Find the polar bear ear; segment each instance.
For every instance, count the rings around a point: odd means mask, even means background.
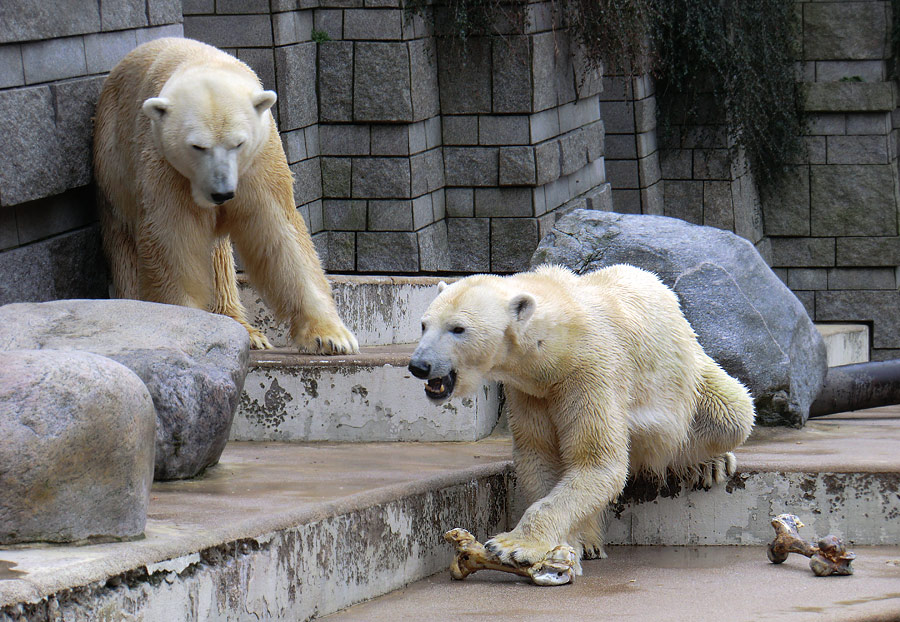
[[[152,120],[156,121],[161,120],[170,109],[171,107],[171,103],[169,99],[161,97],[156,97],[147,99],[142,106],[143,113]]]
[[[523,323],[528,321],[532,316],[536,308],[536,299],[530,293],[520,293],[513,297],[509,304],[509,309],[515,320]]]
[[[446,282],[442,280],[437,285],[439,293],[443,292],[447,287],[448,286]]]
[[[253,96],[252,103],[258,114],[261,115],[272,107],[277,100],[277,96],[275,92],[267,89],[266,91],[262,91]]]

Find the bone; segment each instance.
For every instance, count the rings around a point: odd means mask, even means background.
[[[577,561],[577,554],[571,546],[560,545],[548,552],[542,560],[530,566],[520,566],[505,564],[478,542],[474,536],[465,529],[457,528],[444,533],[444,538],[456,547],[455,557],[450,567],[451,577],[460,581],[476,571],[486,569],[506,572],[529,578],[533,583],[543,586],[563,585],[573,582],[575,576],[574,567]]]
[[[854,573],[851,564],[856,557],[854,553],[847,552],[841,539],[833,535],[826,536],[818,541],[817,546],[810,543],[801,538],[798,530],[804,525],[797,516],[790,514],[782,514],[772,519],[771,523],[776,533],[776,538],[768,545],[767,556],[772,563],[779,564],[785,561],[790,553],[798,553],[810,558],[809,567],[818,576],[841,575],[850,575]]]

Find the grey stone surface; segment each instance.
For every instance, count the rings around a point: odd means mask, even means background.
[[[354,105],[354,119],[358,121],[377,122],[412,121],[412,110],[409,51],[406,43],[375,42],[355,43],[354,85],[353,89]]]
[[[569,175],[583,168],[587,162],[587,144],[585,134],[580,130],[576,130],[568,133],[560,138],[560,166],[562,175]]]
[[[389,8],[372,8],[368,7],[364,9],[349,9],[344,11],[344,35],[345,39],[364,40],[401,40],[402,32],[401,24],[403,15],[402,10]]]
[[[530,258],[539,241],[537,220],[532,218],[491,218],[491,271],[501,273],[518,272],[526,269]]]
[[[490,259],[490,219],[484,218],[447,218],[447,227],[449,262],[447,269],[456,272],[487,272],[491,270]]]
[[[530,128],[529,117],[524,115],[481,115],[479,119],[479,144],[484,145],[524,145],[530,143]]]
[[[367,218],[367,201],[353,200],[323,200],[323,225],[326,230],[341,231],[359,231],[366,230]]]
[[[641,188],[645,188],[654,185],[662,179],[659,159],[657,154],[655,153],[637,160],[638,166],[639,184]]]
[[[615,189],[624,188],[629,188],[636,189],[640,187],[640,183],[638,169],[638,164],[636,160],[609,160],[605,162],[606,172],[610,182]],[[699,184],[702,192],[702,181],[696,182],[687,182]],[[686,182],[671,182],[677,184]]]
[[[411,85],[411,93],[413,112],[413,119],[417,121],[434,118],[440,113],[440,105],[436,45],[432,37],[410,41],[408,45],[410,61]],[[436,142],[428,147],[437,146]]]
[[[314,25],[315,29],[326,33],[331,40],[334,41],[343,39],[343,11],[336,9],[316,9],[314,16]]]
[[[352,232],[326,232],[318,236],[324,239],[322,257],[325,268],[330,271],[352,271],[356,269],[356,234]]]
[[[804,83],[804,106],[806,111],[821,112],[860,112],[889,111],[893,109],[894,105],[892,86],[890,82],[873,83],[841,81],[837,82],[813,83]]]
[[[408,155],[410,152],[409,146],[408,127],[402,124],[386,124],[382,125],[371,125],[371,155]]]
[[[510,147],[501,147],[499,153],[499,182],[500,186],[515,185],[534,185],[536,181],[535,154],[534,148],[530,146],[512,146]]]
[[[534,86],[533,99],[533,110],[537,112],[553,108],[558,105],[557,96],[557,83],[555,70],[557,47],[557,39],[555,31],[537,34],[532,37],[531,81]]]
[[[183,22],[183,13],[182,2],[179,0],[147,0],[147,13],[150,25],[154,26],[174,24]]]
[[[635,132],[635,122],[633,104],[629,101],[604,101],[600,103],[601,113],[601,117],[603,120],[608,134],[629,134]]]
[[[185,15],[183,27],[185,37],[199,40],[221,48],[260,47],[271,47],[273,43],[273,32],[269,15]]]
[[[634,216],[586,210],[576,210],[557,222],[554,232],[543,240],[532,260],[532,264],[557,263],[568,266],[579,274],[618,263],[628,263],[654,272],[679,296],[685,316],[695,331],[706,352],[726,370],[746,384],[754,396],[758,423],[799,426],[806,421],[810,405],[821,387],[826,371],[826,359],[824,342],[799,301],[772,272],[749,242],[731,233],[708,227],[697,227],[674,219],[654,216]]]
[[[787,270],[787,285],[793,290],[823,290],[828,289],[828,270],[819,268],[792,268]]]
[[[857,135],[855,136],[827,136],[827,164],[889,164],[888,137],[884,135]]]
[[[449,269],[450,261],[448,242],[448,229],[445,221],[439,221],[420,230],[417,234],[419,250],[419,270],[429,272],[445,271]]]
[[[537,185],[543,185],[549,183],[559,178],[561,174],[561,160],[559,140],[552,140],[535,146],[535,153],[536,175]]]
[[[87,75],[84,42],[82,37],[67,38],[30,42],[22,46],[22,58],[26,83],[33,84]]]
[[[275,48],[275,56],[278,90],[278,98],[279,126],[281,130],[290,130],[311,125],[319,121],[316,93],[312,86],[316,84],[317,72],[317,43],[301,43]],[[246,15],[239,18],[246,19]]]
[[[322,178],[320,162],[319,158],[311,158],[289,165],[293,175],[293,189],[295,202],[299,205],[309,203],[321,198],[323,193],[322,186]]]
[[[259,77],[265,89],[275,90],[278,88],[276,78],[275,63],[275,59],[273,50],[268,48],[242,48],[237,51],[237,58],[248,65]]]
[[[22,57],[22,45],[9,44],[11,45],[0,45],[0,88],[6,88],[23,85],[25,81]]]
[[[499,178],[499,149],[495,147],[444,147],[444,154],[445,177],[447,185],[458,186],[493,186],[498,184]]]
[[[891,123],[890,114],[886,112],[872,112],[870,113],[848,113],[846,116],[846,133],[849,135],[885,135],[889,133],[891,129]]]
[[[810,229],[810,215],[809,168],[805,166],[793,167],[787,171],[771,191],[763,193],[762,199],[765,233],[770,236],[802,236],[809,235]]]
[[[0,350],[37,349],[72,350],[91,352],[111,358],[135,372],[146,384],[157,411],[155,479],[164,480],[194,477],[217,462],[226,442],[248,368],[249,336],[244,328],[229,318],[195,309],[130,300],[63,300],[54,302],[13,304],[0,308]]]
[[[611,134],[606,137],[606,157],[609,159],[637,159],[636,137],[632,134]],[[670,153],[674,155],[680,153],[680,150],[667,151],[667,155]],[[675,177],[672,175],[667,175],[667,177]],[[667,156],[666,160],[672,159]]]
[[[900,266],[900,237],[840,237],[836,239],[836,262],[838,266]]]
[[[681,179],[688,180],[693,178],[693,154],[692,150],[686,149],[665,149],[660,154],[660,164],[663,177],[667,180],[676,180]],[[612,136],[607,136],[607,141],[611,140]]]
[[[404,273],[417,272],[419,268],[417,235],[413,232],[362,232],[357,234],[357,269],[361,272],[394,273]]]
[[[311,40],[313,25],[313,11],[291,11],[282,13],[274,13],[272,16],[272,23],[274,44],[278,46],[297,43]]]
[[[146,8],[146,2],[142,0],[105,0],[100,3],[101,27],[103,31],[112,31],[130,28],[137,28],[149,25]]]
[[[532,87],[530,65],[531,39],[527,36],[493,37],[492,78],[492,105],[494,113],[529,113],[532,109]]]
[[[832,290],[897,290],[896,272],[894,268],[832,268],[827,271],[827,288],[817,288]]]
[[[12,208],[15,212],[15,226],[17,230],[18,243],[24,245],[39,240],[45,239],[90,225],[96,221],[95,194],[92,188],[82,187],[49,198],[18,205]]]
[[[530,115],[530,123],[531,139],[532,143],[539,143],[557,136],[560,134],[559,116],[557,108],[553,108]]]
[[[370,151],[370,129],[368,125],[356,124],[320,124],[319,132],[320,142],[320,151],[322,156],[349,156],[368,155]]]
[[[434,222],[434,215],[432,195],[426,194],[412,199],[413,217],[413,226],[414,230],[418,230]]]
[[[101,30],[99,3],[92,0],[62,0],[55,2],[35,2],[31,0],[4,0],[0,5],[0,43],[46,39],[96,32]]]
[[[270,8],[268,0],[216,0],[216,8],[218,13],[223,14],[254,14],[269,13]]]
[[[731,179],[731,159],[727,150],[723,149],[695,149],[693,152],[693,177],[696,179]]]
[[[441,37],[438,42],[438,72],[440,87],[440,107],[442,114],[460,114],[489,113],[491,109],[491,39],[487,37],[472,37],[467,39],[464,46],[453,37]]]
[[[91,74],[108,72],[129,52],[136,47],[137,41],[133,29],[123,31],[92,34],[84,36],[84,47],[86,60],[87,72]]]
[[[412,207],[411,200],[397,200],[393,201],[383,200],[369,200],[368,205],[368,229],[372,231],[413,231]]]
[[[152,400],[142,380],[126,367],[110,359],[87,352],[44,350],[0,351],[0,434],[5,441],[0,445],[0,544],[31,542],[71,542],[91,538],[128,539],[140,536],[144,530],[153,475],[156,414]]]
[[[323,197],[335,198],[345,198],[351,195],[352,166],[350,158],[321,157],[320,161],[321,165],[322,185],[322,193]]]
[[[529,217],[534,215],[531,189],[527,187],[513,187],[511,188],[478,188],[474,189],[475,211],[475,217]]]
[[[832,59],[843,60],[882,59],[885,53],[886,35],[889,31],[886,11],[882,2],[818,2],[804,3],[803,18],[803,55],[805,59]]]
[[[463,217],[470,217],[474,216],[474,189],[470,188],[448,188],[445,190],[446,196],[446,205],[447,215],[452,218]]]
[[[44,301],[62,298],[100,298],[108,296],[106,263],[102,252],[99,228],[92,226],[23,246],[0,252],[0,304],[30,301]],[[0,208],[5,211],[10,208]]]
[[[734,221],[733,200],[731,183],[726,181],[706,181],[703,185],[703,225],[710,226],[729,231],[733,231]]]
[[[810,166],[811,234],[815,236],[857,236],[864,235],[881,236],[896,235],[898,226],[892,169],[890,165],[828,165],[830,166]]]
[[[353,178],[352,197],[357,198],[409,198],[411,186],[409,160],[405,158],[371,157],[367,158],[355,158],[353,164]]]
[[[830,267],[835,265],[835,238],[812,238],[777,237],[771,238],[772,260],[772,265],[778,267]]]
[[[332,41],[318,44],[318,54],[319,62],[317,76],[320,108],[319,113],[320,121],[325,122],[352,121],[353,117],[353,42]]]
[[[815,67],[816,81],[823,82],[838,81],[844,79],[860,79],[866,82],[879,82],[885,80],[887,76],[886,64],[884,59],[855,61],[850,60],[830,61],[818,61],[814,63]]]
[[[215,11],[215,0],[183,0],[183,15],[206,14],[213,14]]]

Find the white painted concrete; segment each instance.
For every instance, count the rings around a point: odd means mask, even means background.
[[[860,363],[869,361],[869,326],[862,324],[815,324],[822,336],[826,346],[827,358],[827,363],[829,367]]]

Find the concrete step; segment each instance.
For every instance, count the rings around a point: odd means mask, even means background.
[[[519,513],[509,438],[496,435],[474,443],[228,443],[220,463],[197,480],[154,484],[145,540],[80,546],[30,546],[0,550],[0,621],[58,619],[81,621],[117,618],[121,611],[145,622],[180,620],[311,620],[436,574],[430,582],[411,587],[425,600],[405,600],[410,591],[340,614],[376,621],[393,608],[395,619],[450,619],[455,612],[488,613],[500,620],[532,619],[552,606],[556,618],[571,619],[573,611],[633,612],[634,619],[721,619],[720,611],[737,620],[783,617],[801,620],[814,611],[850,620],[897,610],[900,581],[900,457],[900,406],[817,419],[801,430],[760,429],[737,453],[739,472],[725,485],[707,491],[672,488],[659,493],[634,485],[613,511],[610,532],[614,545],[607,560],[587,563],[587,574],[574,585],[551,592],[485,572],[451,585],[446,570],[453,553],[440,535],[462,525],[481,539],[515,524]],[[801,534],[811,541],[830,532],[843,538],[858,555],[853,578],[814,579],[801,558],[773,567],[761,547],[772,538],[771,515],[794,512],[808,525]]]
[[[396,441],[474,441],[489,435],[498,421],[500,408],[498,386],[494,383],[486,384],[474,397],[454,398],[438,406],[426,399],[423,382],[414,379],[407,369],[414,346],[410,345],[365,346],[359,355],[341,356],[320,356],[302,355],[288,349],[251,352],[251,366],[231,431],[232,440],[281,441],[318,441],[323,440],[347,442]]]
[[[420,319],[427,307],[437,295],[437,285],[443,279],[432,277],[408,277],[337,275],[328,275],[334,298],[342,319],[350,330],[354,332],[361,346],[415,343],[421,335]],[[274,346],[285,347],[290,345],[288,325],[275,321],[274,316],[250,284],[245,275],[239,274],[238,279],[241,300],[247,309],[250,322],[264,332]],[[454,279],[444,279],[449,282]]]
[[[869,361],[869,326],[864,324],[815,324],[825,342],[827,355],[828,366],[832,367],[860,363]]]
[[[322,622],[393,622],[399,620],[490,620],[496,622],[520,622],[530,620],[552,620],[556,622],[582,622],[586,620],[635,620],[756,622],[763,620],[830,622],[897,620],[900,609],[900,547],[857,547],[854,576],[818,578],[808,568],[806,558],[793,555],[782,565],[769,564],[764,547],[610,547],[608,559],[584,562],[584,574],[571,585],[553,588],[540,588],[510,574],[483,570],[461,581],[452,581],[447,572],[439,573],[387,595],[323,618]]]

